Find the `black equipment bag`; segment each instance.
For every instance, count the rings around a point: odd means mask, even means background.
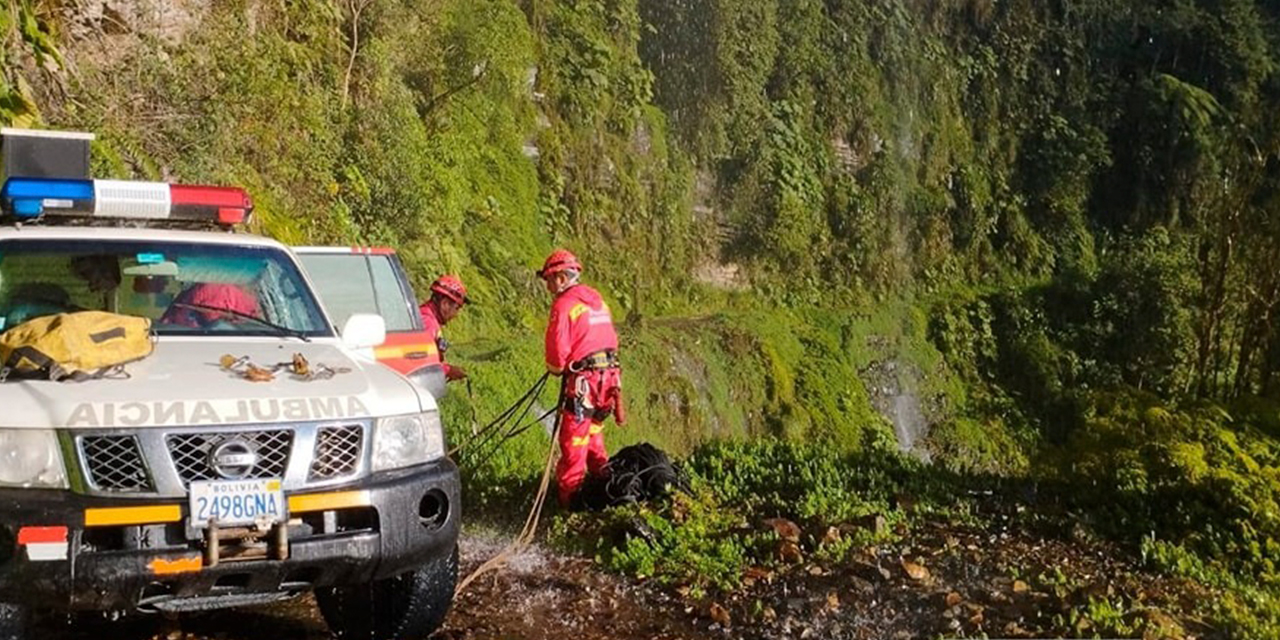
[[[661,450],[648,443],[642,443],[623,448],[610,458],[601,475],[589,475],[574,497],[572,507],[577,510],[599,510],[609,507],[646,501],[667,496],[673,490],[689,491],[688,481],[682,470]]]

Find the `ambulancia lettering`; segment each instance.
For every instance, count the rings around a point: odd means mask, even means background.
[[[251,422],[300,421],[369,417],[371,413],[357,396],[335,397],[201,401],[165,401],[109,403],[81,403],[72,410],[66,422],[68,427],[99,427],[174,426],[212,424],[238,424]]]

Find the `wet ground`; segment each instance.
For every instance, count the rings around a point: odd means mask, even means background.
[[[455,602],[444,627],[431,640],[498,639],[689,639],[725,636],[706,631],[710,624],[668,595],[596,569],[588,559],[566,557],[535,546],[513,555],[505,568],[479,578]],[[43,637],[73,640],[318,640],[331,638],[311,596],[272,605],[175,617],[148,616],[112,622],[78,621],[74,628],[50,624]],[[462,572],[463,576],[501,550],[507,542],[490,535],[464,537],[462,545]]]
[[[590,559],[566,556],[536,545],[512,556],[505,568],[477,579],[456,601],[445,625],[431,640],[512,639],[542,640],[755,638],[804,638],[1079,637],[1215,638],[1225,635],[1189,613],[1215,595],[1191,584],[1142,572],[1120,551],[1099,542],[1062,535],[1033,535],[1022,528],[997,524],[980,528],[928,525],[910,535],[908,543],[864,550],[837,564],[824,564],[800,557],[777,569],[748,568],[738,592],[698,598],[678,586],[659,587],[601,571]],[[330,638],[310,596],[269,606],[168,618],[148,617],[113,623],[80,623],[75,629],[59,628],[41,637],[77,640],[315,640]],[[462,575],[499,552],[507,541],[491,535],[464,537],[462,552]],[[1107,606],[1114,624],[1102,629],[1072,612]]]
[[[674,596],[598,570],[589,559],[567,557],[533,546],[513,555],[505,568],[481,576],[457,599],[444,628],[432,640],[453,640],[503,638],[601,640],[609,638],[670,640],[714,637],[706,631],[708,624]],[[463,556],[464,571],[499,552],[503,546],[498,539],[487,537],[468,540]]]

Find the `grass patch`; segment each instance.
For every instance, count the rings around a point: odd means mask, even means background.
[[[566,548],[593,556],[607,568],[635,576],[656,578],[662,584],[685,587],[694,595],[735,590],[748,568],[782,569],[808,557],[837,563],[857,548],[899,540],[923,519],[944,517],[961,523],[973,516],[954,477],[890,450],[877,449],[843,454],[828,447],[767,439],[752,442],[714,443],[699,448],[683,462],[691,480],[692,491],[655,504],[612,509],[600,514],[571,514],[554,521],[551,540]],[[779,520],[796,525],[792,532]]]

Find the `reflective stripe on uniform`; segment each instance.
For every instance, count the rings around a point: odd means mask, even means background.
[[[574,436],[571,442],[571,446],[576,447],[585,447],[589,445],[590,441],[590,436]]]
[[[593,434],[591,435],[602,433],[604,426],[602,423],[592,423],[588,433]]]
[[[584,313],[592,312],[589,306],[583,303],[578,303],[571,308],[568,315],[571,322],[576,322],[579,317]]]

